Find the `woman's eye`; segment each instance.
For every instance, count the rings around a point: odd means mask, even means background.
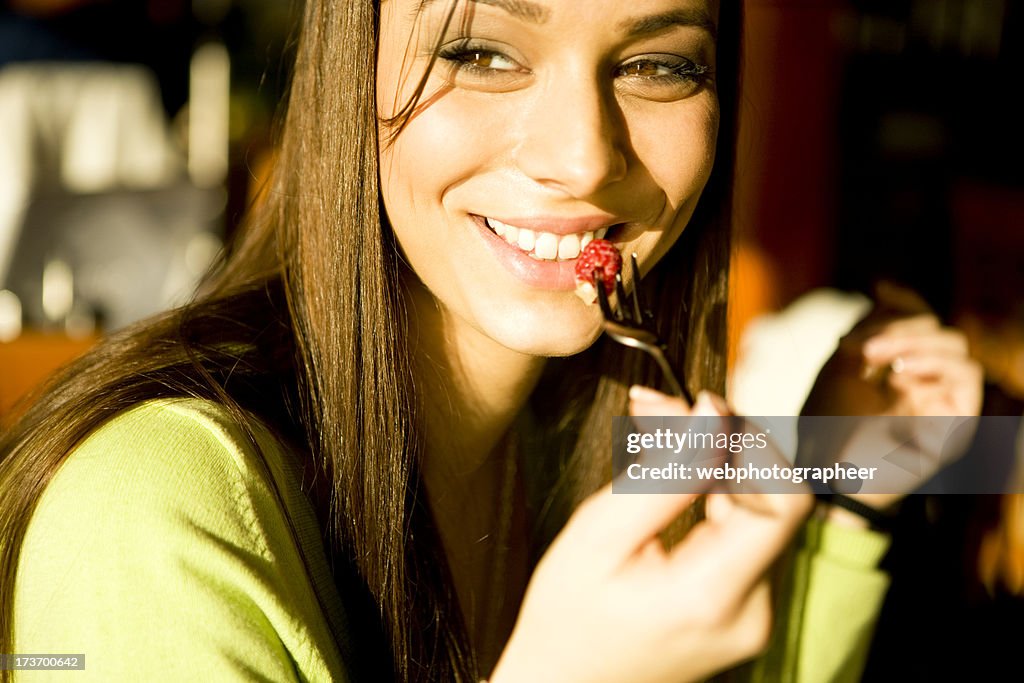
[[[652,77],[672,75],[674,72],[667,66],[649,61],[643,61],[641,62],[634,62],[626,65],[620,69],[620,75],[633,76]]]
[[[518,70],[520,66],[507,57],[496,52],[480,50],[468,50],[449,56],[444,57],[450,61],[477,69],[491,69],[503,71],[509,71]]]
[[[626,88],[639,94],[650,91],[659,98],[678,98],[694,93],[712,77],[710,68],[682,57],[667,55],[653,57],[638,58],[620,65],[615,70],[615,77],[624,80]]]
[[[476,46],[465,41],[460,41],[452,45],[444,47],[438,52],[438,57],[449,65],[453,75],[457,78],[470,78],[479,80],[489,78],[504,78],[513,77],[526,71],[516,60],[501,52],[481,46]]]

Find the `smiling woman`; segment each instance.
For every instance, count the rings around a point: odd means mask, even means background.
[[[386,212],[402,250],[417,278],[443,306],[451,336],[478,334],[498,342],[495,352],[546,356],[575,354],[591,346],[600,331],[600,311],[565,294],[575,288],[573,243],[601,230],[623,253],[638,253],[642,269],[649,271],[677,240],[690,219],[712,169],[719,115],[715,78],[715,36],[708,11],[665,12],[672,3],[629,5],[610,3],[600,8],[601,22],[593,21],[596,5],[575,3],[532,4],[468,3],[453,11],[443,3],[431,3],[422,14],[410,13],[410,3],[395,1],[382,6],[377,96],[389,120],[425,80],[424,97],[396,137],[382,126],[381,189]],[[572,257],[557,258],[562,247]],[[500,237],[493,228],[507,225]]]
[[[97,680],[227,678],[290,680],[589,681],[672,682],[704,679],[754,657],[769,645],[771,568],[796,536],[800,572],[782,575],[778,636],[768,655],[738,674],[761,680],[855,680],[886,580],[874,568],[888,541],[878,533],[805,522],[809,495],[708,496],[706,520],[688,495],[612,496],[607,485],[609,420],[621,414],[720,415],[728,411],[707,392],[723,393],[729,206],[738,75],[739,3],[701,0],[526,0],[308,2],[272,191],[194,303],[111,338],[60,376],[0,441],[0,652],[85,652],[88,676]],[[601,336],[601,312],[574,295],[575,265],[585,244],[597,238],[639,258],[645,293],[691,393],[705,392],[694,407],[633,385],[657,386],[657,369]],[[667,549],[658,539],[681,515],[695,525],[686,538]],[[843,622],[821,627],[831,608]]]

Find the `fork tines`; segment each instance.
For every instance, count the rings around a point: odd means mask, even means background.
[[[630,258],[631,280],[633,285],[630,295],[626,294],[621,271],[615,275],[615,289],[617,300],[616,310],[612,310],[604,285],[600,270],[594,269],[594,280],[601,309],[606,319],[643,328],[645,320],[645,312],[640,300],[639,293],[640,273],[637,261],[637,256],[634,252]]]
[[[615,320],[617,319],[610,306],[609,300],[605,288],[602,271],[596,268],[593,272],[593,279],[600,307],[606,320]]]
[[[679,380],[665,353],[666,348],[659,338],[655,328],[653,316],[641,304],[639,292],[640,273],[635,252],[630,259],[632,292],[627,296],[621,273],[615,275],[616,306],[613,310],[599,269],[594,271],[594,282],[599,303],[605,320],[604,330],[614,341],[649,354],[657,363],[671,392],[682,397],[692,404],[693,400],[686,388]]]

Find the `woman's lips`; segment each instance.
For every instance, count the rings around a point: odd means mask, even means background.
[[[472,221],[476,226],[485,244],[501,265],[518,280],[531,287],[561,291],[573,291],[576,286],[575,271],[576,257],[563,260],[554,260],[540,259],[530,255],[517,245],[510,244],[506,239],[496,234],[484,217],[471,214]]]
[[[591,240],[604,238],[610,229],[606,226],[595,229],[578,232],[555,232],[547,230],[538,230],[505,223],[487,216],[485,223],[497,236],[531,256],[541,260],[560,261],[576,259]],[[551,226],[564,230],[564,225]]]

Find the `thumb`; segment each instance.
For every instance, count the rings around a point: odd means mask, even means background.
[[[627,561],[642,549],[696,500],[699,494],[695,492],[679,493],[613,493],[613,484],[609,484],[587,498],[573,515],[563,534],[567,551],[607,565],[608,569],[616,568]]]
[[[882,280],[875,285],[875,296],[880,308],[902,314],[917,314],[932,313],[932,308],[922,296],[913,289],[896,283],[890,280]]]
[[[577,550],[598,549],[598,556],[614,564],[621,563],[643,548],[697,499],[702,491],[668,492],[656,492],[660,481],[642,482],[627,480],[630,474],[628,469],[619,476],[619,485],[614,484],[607,485],[584,501],[573,516],[566,530],[572,532],[566,540],[589,547]],[[634,417],[667,416],[688,416],[692,410],[681,400],[646,388],[634,386],[630,390],[631,412]],[[708,416],[721,414],[702,393],[696,413]],[[636,492],[640,483],[643,492]]]

